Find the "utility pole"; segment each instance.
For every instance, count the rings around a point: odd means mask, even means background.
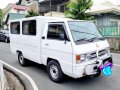
[[[51,0],[49,1],[50,3],[50,15],[52,18],[52,1]]]

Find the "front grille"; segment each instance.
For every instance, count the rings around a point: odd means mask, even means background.
[[[98,55],[101,56],[106,54],[106,50],[102,50],[98,52]]]
[[[96,59],[97,57],[97,53],[95,52],[91,52],[93,53],[89,53],[87,56],[88,59],[93,60],[91,59]],[[98,53],[99,58],[100,57],[106,54],[107,53],[105,49],[104,50],[100,50]]]
[[[96,52],[90,54],[90,59],[94,59],[98,57],[97,56]]]

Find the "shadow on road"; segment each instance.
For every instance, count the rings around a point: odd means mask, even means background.
[[[95,83],[99,81],[97,80],[101,80],[105,78],[101,75],[100,77],[95,77],[97,78],[90,76],[88,76],[77,79],[75,79],[71,77],[65,76],[65,79],[63,83],[61,84],[67,84],[74,83],[75,86],[75,83],[80,85],[81,84],[85,85],[88,84]],[[47,77],[47,70],[46,66],[35,63],[30,61],[29,67],[35,68],[36,69],[45,74],[46,74]]]

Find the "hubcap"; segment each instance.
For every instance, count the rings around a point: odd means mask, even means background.
[[[23,64],[24,63],[24,59],[22,55],[21,55],[19,59],[20,63]]]
[[[50,68],[50,72],[51,76],[55,79],[57,79],[59,74],[58,68],[54,65],[51,65]]]

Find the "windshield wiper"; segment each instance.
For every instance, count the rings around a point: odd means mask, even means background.
[[[94,37],[88,40],[89,41],[91,42],[97,39],[100,40],[105,40],[105,38],[99,37]]]
[[[85,38],[81,38],[83,39],[76,40],[76,42],[81,41],[89,41]]]
[[[96,39],[98,39],[98,37],[94,37],[88,40],[88,41],[92,42],[93,41]]]

